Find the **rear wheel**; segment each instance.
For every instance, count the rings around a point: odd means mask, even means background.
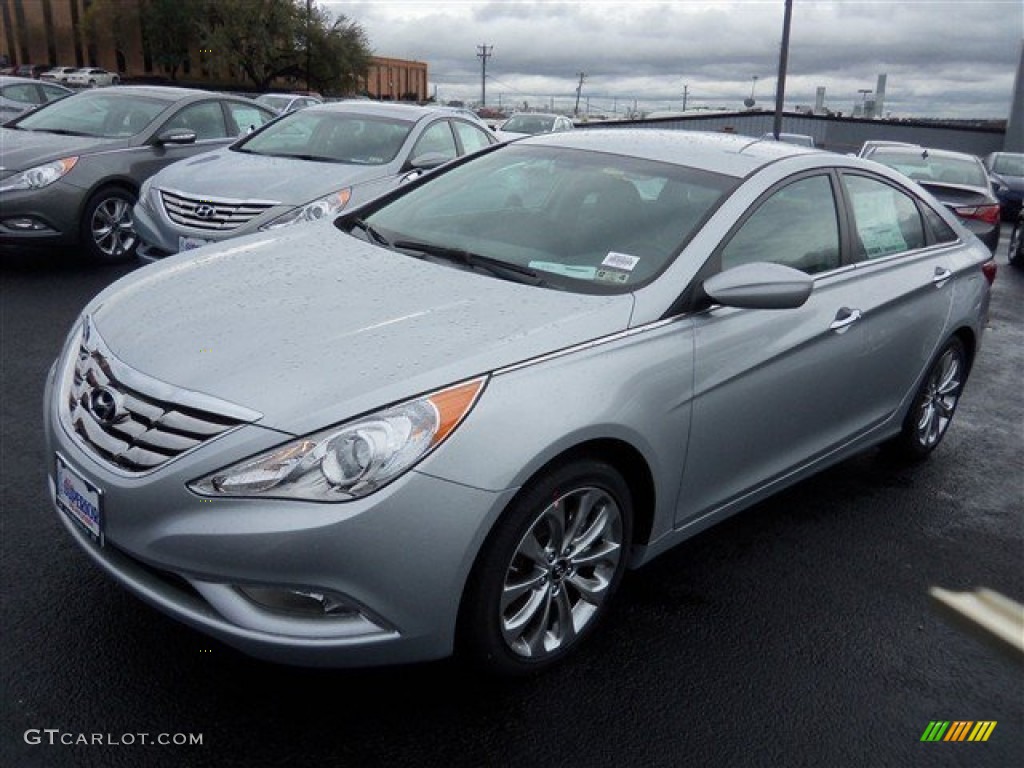
[[[630,493],[620,473],[603,461],[580,459],[548,471],[523,490],[503,516],[482,549],[472,572],[460,615],[459,630],[460,649],[489,671],[507,675],[521,675],[549,667],[571,652],[598,623],[623,576],[632,529],[632,505]]]
[[[935,359],[916,395],[910,410],[904,422],[901,434],[893,441],[892,446],[901,457],[911,460],[922,460],[936,448],[943,438],[952,420],[966,380],[968,369],[967,354],[963,343],[958,337],[952,337]]]
[[[1024,216],[1018,216],[1014,224],[1011,234],[1008,250],[1008,259],[1010,264],[1015,267],[1024,269],[1024,240]]]
[[[106,187],[96,192],[86,204],[81,224],[81,240],[91,260],[110,263],[124,261],[133,257],[139,238],[134,231],[132,209],[137,199],[134,193],[122,187]]]

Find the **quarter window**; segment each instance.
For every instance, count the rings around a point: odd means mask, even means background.
[[[835,268],[840,264],[839,233],[835,200],[829,177],[822,175],[801,179],[782,188],[765,200],[732,237],[721,253],[721,269],[725,269],[753,262],[770,262],[792,267],[811,274]]]
[[[863,176],[843,175],[843,184],[851,206],[854,222],[854,260],[881,258],[892,254],[923,247],[926,242],[921,216],[913,199],[889,185]]]

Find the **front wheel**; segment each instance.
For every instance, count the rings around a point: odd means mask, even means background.
[[[915,397],[900,434],[892,443],[898,454],[909,460],[922,460],[936,448],[943,438],[950,424],[961,396],[968,372],[968,360],[963,342],[954,336],[947,343],[932,364]]]
[[[131,191],[120,187],[107,187],[96,192],[86,204],[81,224],[81,239],[89,258],[94,261],[110,263],[124,261],[131,258],[134,254],[138,241],[134,226],[132,210],[137,198]]]
[[[488,671],[506,675],[521,675],[549,667],[571,652],[598,623],[621,580],[625,568],[632,529],[632,502],[628,487],[619,472],[604,461],[580,459],[544,473],[520,492],[485,543],[474,567],[460,612],[459,631],[460,649]]]

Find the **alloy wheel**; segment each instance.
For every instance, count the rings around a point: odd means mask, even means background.
[[[538,660],[564,649],[590,624],[609,595],[622,556],[623,516],[619,506],[608,491],[596,487],[582,487],[564,494],[549,505],[537,516],[517,546],[506,572],[500,602],[501,634],[509,649],[518,657]]]
[[[949,346],[929,373],[919,404],[916,422],[916,434],[922,448],[931,449],[940,441],[951,421],[961,393],[963,381],[963,361],[957,346]]]
[[[106,256],[115,258],[124,256],[134,247],[137,239],[133,226],[132,206],[130,202],[118,197],[110,197],[99,203],[94,210],[91,221],[92,238],[96,248]]]

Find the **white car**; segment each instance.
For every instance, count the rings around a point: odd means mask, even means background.
[[[66,83],[71,73],[75,72],[79,68],[73,67],[59,66],[44,72],[39,75],[39,79],[42,80],[60,83]]]
[[[67,85],[74,87],[91,87],[117,85],[121,82],[118,75],[99,68],[83,68],[69,74],[67,80]]]

